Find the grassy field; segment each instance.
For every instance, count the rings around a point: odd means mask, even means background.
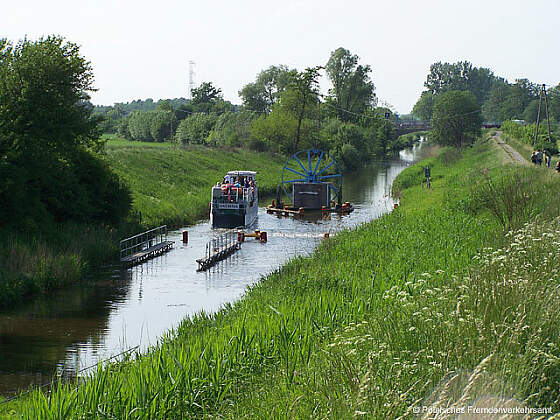
[[[180,147],[171,143],[157,143],[135,142],[119,139],[110,139],[106,145],[106,159],[112,168],[129,187],[132,192],[134,212],[142,212],[142,225],[148,227],[164,224],[179,226],[192,223],[208,215],[208,206],[211,186],[222,179],[226,172],[232,170],[257,170],[260,195],[270,195],[276,191],[276,186],[279,182],[282,168],[286,158],[242,150],[210,149],[206,147]]]
[[[122,363],[104,366],[77,387],[71,384],[57,386],[49,395],[37,391],[1,408],[5,418],[106,418],[153,419],[207,417],[212,418],[390,418],[415,416],[414,407],[513,406],[550,407],[553,412],[560,411],[560,320],[556,309],[560,303],[558,236],[560,232],[559,199],[526,191],[540,181],[547,188],[560,186],[554,174],[537,168],[503,168],[491,143],[482,142],[462,152],[446,149],[428,160],[434,180],[430,191],[421,188],[423,163],[407,169],[398,179],[394,190],[402,197],[399,209],[373,222],[327,240],[311,257],[294,259],[250,289],[241,300],[211,315],[203,313],[182,323],[147,354]],[[533,185],[519,183],[519,171],[532,179]],[[512,185],[524,191],[518,198],[509,197]],[[495,203],[487,200],[489,191],[496,196]],[[523,216],[512,217],[510,207]]]

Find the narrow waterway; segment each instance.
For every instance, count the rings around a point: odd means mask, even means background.
[[[169,253],[127,270],[112,266],[96,273],[92,281],[63,290],[54,295],[17,309],[0,313],[0,393],[6,394],[33,384],[48,383],[54,375],[73,376],[100,362],[135,346],[144,349],[157,343],[158,338],[186,317],[201,311],[211,312],[241,296],[247,287],[294,256],[309,254],[322,239],[325,232],[333,233],[376,218],[392,209],[394,202],[390,195],[391,184],[398,173],[425,154],[429,146],[420,144],[402,151],[393,158],[377,162],[362,170],[345,177],[343,185],[344,200],[353,202],[356,210],[349,216],[333,215],[327,220],[282,218],[267,214],[263,206],[259,210],[257,228],[268,233],[268,242],[264,244],[248,239],[237,253],[205,272],[197,272],[196,259],[203,256],[206,244],[211,237],[220,233],[211,229],[207,220],[186,228],[189,232],[189,244],[181,243],[181,230],[170,232],[169,239],[175,241],[175,248]]]

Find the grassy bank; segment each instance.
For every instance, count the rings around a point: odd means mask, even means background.
[[[115,260],[119,254],[118,241],[138,229],[136,225],[127,223],[115,228],[99,225],[66,224],[58,225],[42,232],[24,233],[5,230],[0,232],[2,239],[0,246],[0,308],[14,306],[26,298],[47,293],[80,280],[95,267]]]
[[[206,147],[180,147],[170,143],[146,143],[114,139],[108,141],[106,147],[106,158],[112,168],[129,187],[132,192],[134,213],[141,212],[143,226],[156,226],[162,224],[177,226],[192,223],[208,215],[208,206],[211,186],[220,181],[226,172],[232,170],[254,170],[258,172],[259,191],[261,196],[274,193],[278,184],[285,159],[278,156],[241,150],[210,149]]]
[[[59,386],[49,395],[36,392],[2,408],[6,417],[33,418],[188,418],[205,416],[223,418],[389,418],[411,413],[413,405],[440,406],[458,405],[483,401],[497,405],[549,406],[559,411],[560,347],[557,307],[560,302],[558,279],[558,237],[560,222],[552,217],[558,214],[558,200],[537,193],[519,205],[526,220],[512,218],[510,231],[484,199],[488,186],[515,184],[517,168],[503,169],[492,145],[486,142],[460,153],[447,150],[429,160],[434,180],[431,191],[421,189],[422,165],[412,166],[401,175],[395,186],[401,196],[402,207],[376,221],[328,240],[310,257],[293,260],[249,290],[241,300],[212,315],[202,314],[187,320],[148,354],[131,361],[100,367],[96,375],[79,385]],[[558,181],[537,168],[525,168],[530,173],[557,187]],[[525,223],[539,213],[538,222]]]

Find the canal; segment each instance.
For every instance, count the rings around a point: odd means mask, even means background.
[[[249,238],[237,253],[205,272],[197,272],[196,259],[202,257],[208,240],[221,232],[212,230],[207,220],[187,228],[190,240],[186,245],[181,242],[182,229],[169,233],[169,240],[175,241],[175,247],[169,253],[127,270],[121,270],[120,266],[107,267],[96,272],[91,280],[58,292],[53,296],[35,301],[25,306],[0,313],[0,394],[6,394],[35,385],[49,383],[54,375],[72,377],[83,373],[100,361],[113,357],[131,348],[143,350],[155,344],[164,333],[180,323],[183,318],[201,311],[211,312],[241,296],[247,287],[295,256],[309,254],[321,241],[325,232],[333,234],[342,229],[349,228],[374,219],[393,209],[393,200],[390,195],[391,183],[402,170],[425,154],[430,146],[419,144],[410,149],[405,149],[392,158],[377,162],[344,178],[343,189],[345,201],[352,201],[356,210],[349,216],[332,215],[328,220],[283,218],[267,214],[263,206],[267,204],[261,201],[256,229],[268,232],[268,243],[262,244]]]

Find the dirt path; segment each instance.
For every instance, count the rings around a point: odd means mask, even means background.
[[[502,150],[507,160],[511,162],[525,165],[529,165],[531,163],[527,160],[519,153],[503,140],[502,136],[502,132],[498,131],[491,137],[491,140],[495,142]]]

